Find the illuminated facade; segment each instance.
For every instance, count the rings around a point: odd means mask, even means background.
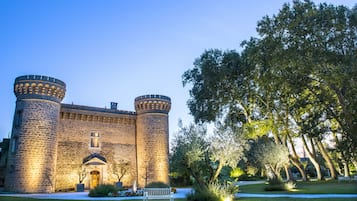
[[[169,149],[168,134],[168,115],[171,105],[171,98],[160,95],[146,95],[135,98],[135,112],[118,110],[116,103],[111,103],[110,109],[92,107],[61,103],[65,95],[66,87],[65,83],[57,79],[46,76],[31,75],[16,78],[14,86],[14,92],[17,98],[12,132],[8,154],[5,179],[5,189],[8,191],[28,193],[39,192],[50,192],[71,190],[82,178],[86,188],[92,188],[99,184],[116,182],[118,167],[125,163],[129,168],[121,180],[125,186],[131,186],[135,180],[141,186],[156,181],[161,181],[169,184],[168,171],[168,153]]]

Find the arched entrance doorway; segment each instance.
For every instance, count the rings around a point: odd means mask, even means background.
[[[96,170],[94,170],[90,172],[90,188],[92,189],[99,185],[100,181],[100,172]]]

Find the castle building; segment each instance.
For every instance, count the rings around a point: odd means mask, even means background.
[[[82,182],[88,188],[93,188],[100,184],[112,184],[120,179],[124,186],[131,186],[135,180],[140,187],[157,180],[169,184],[169,163],[168,159],[169,145],[168,115],[171,105],[170,97],[159,95],[146,95],[135,98],[135,112],[118,110],[116,103],[111,103],[110,109],[101,108],[61,103],[65,95],[66,89],[65,83],[58,79],[46,76],[32,75],[16,77],[14,85],[14,92],[17,98],[12,131],[7,158],[5,176],[5,190],[14,192],[29,193],[39,192],[44,193],[69,190],[74,188],[76,184]]]

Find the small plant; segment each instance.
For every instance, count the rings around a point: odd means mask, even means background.
[[[230,173],[230,177],[236,179],[234,180],[238,180],[239,177],[245,174],[244,170],[240,169],[242,168],[236,167],[235,169],[234,167]]]
[[[148,188],[167,188],[171,187],[163,182],[151,182],[153,183],[150,183],[144,187]]]
[[[83,182],[87,175],[86,169],[85,165],[81,164],[78,168],[77,171],[78,177],[78,181],[80,185],[82,182]]]
[[[296,190],[296,183],[292,181],[288,181],[288,182],[284,184],[284,187],[286,191],[294,191],[295,188]]]
[[[284,191],[285,189],[285,188],[284,184],[282,180],[276,177],[272,177],[274,178],[269,179],[268,184],[269,185],[264,188],[265,191]]]
[[[103,185],[99,185],[93,189],[91,189],[89,193],[89,197],[109,197],[118,196],[118,191],[120,190],[113,185],[109,184],[101,184]]]
[[[121,182],[121,180],[128,172],[130,168],[130,162],[122,160],[118,161],[120,162],[114,162],[112,166],[113,173],[116,177],[118,182]]]

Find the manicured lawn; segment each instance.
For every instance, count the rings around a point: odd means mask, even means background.
[[[240,192],[243,193],[251,193],[274,194],[286,193],[295,194],[357,194],[357,182],[342,182],[338,183],[337,181],[328,181],[318,182],[314,181],[316,182],[298,182],[296,186],[297,187],[296,191],[292,191],[288,192],[284,191],[264,191],[264,186],[265,188],[266,184],[258,184],[242,186],[240,188]]]

